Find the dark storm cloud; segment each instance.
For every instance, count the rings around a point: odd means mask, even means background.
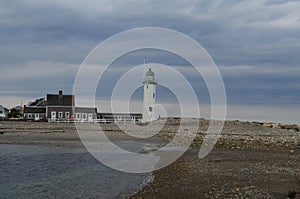
[[[254,1],[246,0],[210,1],[203,0],[171,1],[152,1],[148,0],[136,1],[131,0],[117,1],[60,1],[56,0],[36,1],[31,0],[23,1],[0,1],[0,70],[7,76],[0,80],[0,94],[14,90],[16,95],[20,94],[19,90],[39,90],[32,93],[33,98],[37,93],[42,93],[44,88],[48,90],[55,90],[61,88],[71,92],[76,71],[87,54],[101,41],[118,32],[137,27],[150,26],[156,26],[170,28],[183,32],[202,44],[218,65],[224,77],[229,102],[236,104],[245,104],[283,103],[294,104],[300,96],[298,86],[300,82],[299,64],[300,60],[300,5],[299,1],[268,0],[260,0]],[[184,61],[175,63],[172,59],[153,53],[149,58],[145,55],[150,61],[162,62],[171,65],[175,65],[183,71],[187,68]],[[185,74],[189,77],[194,86],[203,89],[193,72],[186,70]],[[123,65],[142,63],[142,59],[133,56],[131,62],[125,59]],[[279,93],[281,97],[274,97]],[[26,96],[30,95],[29,91]]]

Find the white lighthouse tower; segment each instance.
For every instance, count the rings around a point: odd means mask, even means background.
[[[156,94],[156,82],[154,76],[154,72],[150,69],[146,72],[144,82],[143,80],[144,88],[144,92],[143,111],[143,122],[150,122],[154,120],[156,120],[154,107]]]

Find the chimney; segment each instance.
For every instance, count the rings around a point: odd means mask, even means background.
[[[58,101],[58,105],[63,105],[63,91],[61,90],[59,90]]]

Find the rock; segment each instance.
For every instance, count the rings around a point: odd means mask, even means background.
[[[143,148],[142,149],[141,153],[148,153],[156,151],[159,149],[159,145],[155,144],[149,144],[151,143],[147,144],[144,144]]]
[[[285,129],[296,132],[298,131],[298,126],[296,125],[281,125],[280,128]]]
[[[273,128],[279,128],[280,126],[280,124],[278,123],[273,123],[271,124]]]
[[[279,127],[281,129],[285,129],[285,125],[280,124]]]
[[[262,125],[262,126],[267,127],[272,127],[272,124],[270,123],[264,122]]]
[[[295,152],[295,150],[290,150],[290,154],[294,154]]]
[[[296,197],[296,192],[294,191],[289,191],[288,194],[288,198],[293,199]]]
[[[284,129],[294,131],[299,131],[300,129],[299,127],[300,125],[291,124],[293,125],[287,124],[273,123],[272,122],[272,126],[273,128],[277,128]]]

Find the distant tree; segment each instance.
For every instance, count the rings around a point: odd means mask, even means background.
[[[28,105],[29,106],[33,106],[44,105],[45,103],[45,98],[41,98],[37,99],[33,102],[29,102]]]
[[[15,109],[14,107],[13,110],[12,108],[8,114],[8,117],[11,118],[18,118],[23,115],[21,113],[20,111]]]

